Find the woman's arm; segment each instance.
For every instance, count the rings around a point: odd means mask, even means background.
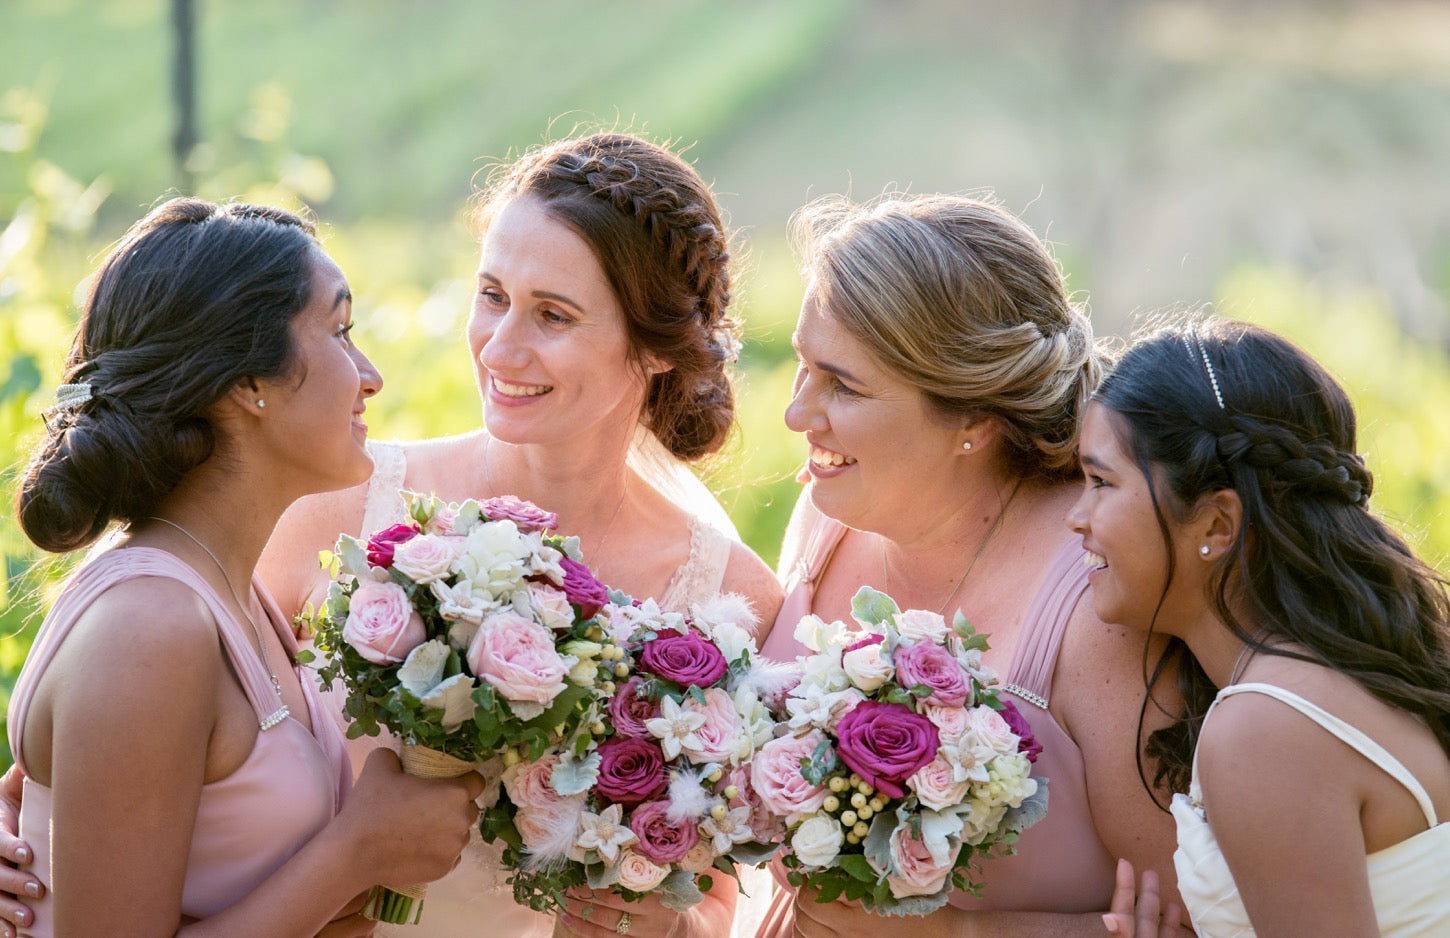
[[[760,557],[744,544],[733,542],[730,556],[722,584],[721,591],[740,594],[749,600],[758,620],[755,634],[757,647],[763,645],[779,611],[783,597],[780,582]]]
[[[1199,776],[1207,818],[1257,933],[1265,938],[1290,935],[1377,935],[1378,928],[1369,885],[1361,813],[1363,806],[1354,784],[1369,764],[1357,753],[1283,704],[1262,695],[1244,694],[1223,700],[1207,723],[1199,744]]]

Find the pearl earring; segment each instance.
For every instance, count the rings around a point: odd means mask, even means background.
[[[258,399],[256,402],[256,406],[260,409],[264,409],[266,405],[264,399]]]
[[[1211,549],[1209,545],[1205,544],[1200,546],[1199,552],[1202,556],[1206,558],[1210,555]]]
[[[971,451],[973,447],[972,441],[968,440],[963,442],[962,447],[964,451]]]

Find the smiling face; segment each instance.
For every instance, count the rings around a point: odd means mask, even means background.
[[[584,434],[598,430],[613,437],[629,433],[638,420],[644,399],[645,375],[631,354],[623,311],[591,246],[568,225],[550,216],[542,201],[527,196],[509,200],[494,212],[483,239],[476,294],[467,332],[489,434],[509,443],[575,442]]]
[[[809,494],[815,507],[826,515],[860,530],[888,531],[896,520],[916,516],[953,477],[954,460],[961,456],[962,427],[936,410],[919,390],[885,370],[828,311],[813,288],[808,288],[793,341],[799,360],[792,398],[784,417],[789,428],[805,435],[808,449]]]
[[[365,449],[367,426],[363,419],[367,399],[382,389],[382,377],[366,355],[351,342],[352,298],[346,278],[335,262],[318,248],[313,251],[314,262],[308,302],[289,325],[296,363],[285,376],[259,383],[259,397],[267,402],[260,424],[283,458],[296,463],[306,491],[320,492],[359,484],[369,476],[373,464]]]
[[[1192,523],[1180,523],[1165,509],[1161,514],[1169,532],[1166,545],[1148,481],[1126,444],[1127,428],[1121,417],[1100,403],[1091,403],[1086,410],[1080,442],[1080,458],[1085,479],[1083,494],[1068,516],[1069,527],[1083,536],[1095,611],[1102,621],[1146,630],[1150,625],[1169,634],[1180,634],[1181,626],[1197,617],[1205,605],[1206,574],[1210,566],[1199,553],[1200,539]],[[1174,570],[1169,584],[1169,551],[1174,557]],[[1161,482],[1158,487],[1160,504],[1165,498]],[[1162,606],[1153,619],[1161,598]]]

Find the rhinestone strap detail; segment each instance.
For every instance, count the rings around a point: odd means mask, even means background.
[[[1008,683],[1002,686],[1002,690],[1012,694],[1033,705],[1045,710],[1048,706],[1048,700],[1035,692],[1028,690],[1015,683]]]
[[[280,724],[290,716],[290,710],[288,706],[284,704],[270,714],[259,722],[260,730],[265,731],[271,729]]]

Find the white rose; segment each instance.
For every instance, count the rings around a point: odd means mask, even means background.
[[[894,667],[882,657],[882,643],[878,642],[843,653],[842,668],[855,686],[868,693],[874,692],[894,676]]]
[[[937,644],[951,631],[944,618],[939,614],[927,610],[911,609],[893,615],[893,622],[902,638],[913,643],[925,641]]]
[[[982,706],[971,709],[968,713],[968,721],[969,729],[981,743],[1000,755],[1015,754],[1018,750],[1018,738],[1004,718],[996,711],[989,707]]]
[[[807,866],[823,868],[829,866],[837,857],[844,839],[844,834],[840,825],[834,818],[826,814],[816,814],[804,820],[791,837],[791,848],[801,863]]]
[[[756,651],[754,640],[750,632],[732,622],[722,622],[709,629],[710,636],[724,656],[727,662],[734,662],[740,657],[741,653],[747,650],[751,651],[753,660]]]
[[[648,892],[656,888],[670,872],[669,868],[655,863],[646,857],[626,847],[622,852],[616,867],[619,885],[634,892]]]
[[[808,614],[800,620],[794,631],[794,636],[797,641],[814,652],[821,653],[832,647],[839,648],[849,643],[846,625],[841,621],[826,622],[814,614]]]
[[[802,677],[799,686],[803,688],[816,687],[826,692],[835,692],[844,690],[851,685],[851,680],[841,665],[841,647],[833,647],[825,652],[808,656],[803,659]]]
[[[456,547],[443,537],[434,535],[419,535],[395,547],[393,568],[419,583],[429,583],[447,576],[457,556]]]

